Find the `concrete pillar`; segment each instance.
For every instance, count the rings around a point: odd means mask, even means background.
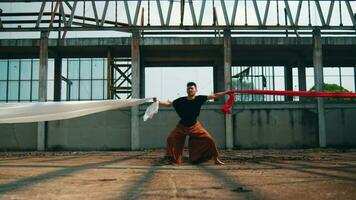
[[[216,61],[213,67],[213,89],[214,93],[218,92],[219,91],[218,84],[219,79],[218,72],[218,66],[219,66],[217,62],[218,61]]]
[[[58,55],[55,59],[54,66],[54,101],[61,101],[61,86],[62,68],[62,58],[59,56]]]
[[[225,90],[224,79],[224,63],[222,58],[223,56],[218,54],[219,58],[217,58],[213,68],[213,73],[214,73],[213,77],[214,85],[214,93],[219,92],[221,92]],[[225,100],[221,98],[217,100],[219,101],[218,102],[224,103]]]
[[[145,67],[144,56],[142,51],[140,51],[140,96],[141,98],[145,98]]]
[[[302,62],[298,61],[298,79],[299,91],[306,91],[306,66],[304,66]],[[303,101],[304,99],[303,97],[299,97],[300,101]]]
[[[112,82],[112,66],[111,68],[112,57],[110,49],[107,52],[107,67],[106,65],[107,69],[107,99],[113,99],[113,95],[111,90]]]
[[[285,88],[285,90],[287,90],[292,91],[293,89],[293,78],[292,67],[290,66],[285,66],[284,69]],[[285,99],[287,101],[293,101],[293,97],[291,96],[286,96]]]
[[[322,42],[321,38],[320,29],[314,29],[313,32],[313,54],[314,76],[315,84],[316,88],[316,91],[323,91],[323,78],[322,47]],[[326,128],[325,119],[324,100],[321,98],[317,98],[318,116],[319,139],[319,146],[322,147],[326,147]]]
[[[356,67],[354,67],[354,87],[356,93]]]
[[[223,44],[224,50],[224,90],[231,90],[231,75],[232,59],[231,38],[231,31],[229,30],[224,30],[224,40]],[[232,125],[233,127],[232,119],[232,115],[227,114],[229,115],[225,115],[225,128],[226,144],[226,148],[229,149],[233,148],[234,144],[233,139],[233,130]],[[226,94],[225,99],[226,102],[228,100],[228,96]]]
[[[132,62],[131,60],[132,70],[132,98],[140,98],[140,55],[139,40],[140,40],[138,32],[134,32],[132,35],[131,48],[131,56]],[[139,106],[135,106],[131,107],[131,150],[135,150],[139,149]]]
[[[306,91],[306,66],[305,66],[301,63],[299,63],[298,66],[298,79],[299,91]]]
[[[39,97],[39,101],[44,103],[47,99],[47,81],[48,61],[48,32],[43,31],[45,32],[41,32],[40,49],[40,60],[39,65],[40,63],[39,70],[39,93],[38,91]],[[41,151],[45,150],[46,132],[46,122],[38,122],[37,139],[37,150]]]

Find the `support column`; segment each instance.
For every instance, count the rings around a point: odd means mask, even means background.
[[[62,58],[59,56],[58,55],[55,59],[54,66],[54,101],[61,101],[61,86],[62,68]]]
[[[214,93],[221,92],[225,90],[224,79],[224,65],[223,58],[222,60],[223,55],[217,55],[218,57],[215,62],[213,69],[214,77],[213,76],[214,82]],[[217,102],[224,103],[225,100],[221,98],[217,100]]]
[[[299,59],[298,64],[298,79],[299,91],[306,91],[306,67]],[[303,97],[299,97],[300,101],[303,101],[304,99]]]
[[[292,67],[290,66],[285,66],[284,69],[285,88],[285,90],[287,90],[292,91],[293,89],[293,78]],[[286,96],[285,99],[285,101],[293,101],[293,97],[291,96]]]
[[[139,36],[138,32],[133,32],[132,34],[131,49],[131,56],[132,62],[131,60],[132,70],[132,98],[140,98],[140,59]],[[135,150],[139,149],[139,106],[135,106],[131,107],[131,150]]]
[[[231,31],[229,30],[224,30],[224,81],[224,90],[231,90],[231,75],[232,59],[231,38]],[[229,149],[233,148],[234,145],[233,140],[232,115],[227,114],[229,115],[225,115],[225,128],[226,144],[226,148]],[[225,101],[229,100],[227,95],[225,95],[225,96]]]
[[[145,98],[146,94],[145,96],[145,65],[143,52],[140,51],[140,96],[141,98]]]
[[[299,63],[298,66],[298,79],[299,91],[306,91],[306,66],[305,66],[301,63]]]
[[[112,69],[111,65],[112,61],[112,57],[110,49],[108,49],[107,54],[107,99],[113,99],[113,95],[111,90],[112,82]]]
[[[316,89],[316,91],[323,91],[323,73],[322,52],[322,42],[321,38],[320,29],[314,29],[313,32],[313,55],[314,73],[314,77]],[[317,98],[318,117],[319,139],[319,146],[322,147],[326,147],[326,128],[325,119],[324,100],[321,98]]]
[[[355,93],[356,91],[356,67],[354,67],[354,83]]]
[[[37,99],[41,102],[45,102],[47,99],[47,80],[48,60],[48,32],[44,31],[45,32],[41,32],[40,51],[40,60],[39,65],[40,63],[39,70],[39,90],[38,95],[39,93],[39,99]],[[37,137],[37,150],[41,151],[45,150],[46,130],[46,122],[38,122]]]

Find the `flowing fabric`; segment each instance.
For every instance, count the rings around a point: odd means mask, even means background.
[[[231,108],[234,102],[235,102],[235,98],[234,93],[247,94],[251,94],[270,95],[274,95],[295,96],[312,97],[316,97],[343,98],[356,98],[356,93],[348,92],[327,92],[307,91],[285,91],[265,90],[230,90],[227,94],[230,96],[229,100],[224,104],[221,110],[226,114],[230,114],[231,112]]]
[[[158,113],[159,106],[159,102],[157,101],[153,103],[147,108],[145,113],[143,117],[143,120],[146,121],[149,119],[151,119],[154,115]]]
[[[144,99],[136,99],[114,100],[92,101],[79,101],[57,102],[45,102],[23,103],[6,103],[0,104],[0,123],[21,123],[32,122],[47,121],[67,119],[78,117],[91,114],[105,111],[110,110],[139,105],[148,101],[153,98],[146,98]],[[147,114],[151,118],[156,113],[151,111]]]

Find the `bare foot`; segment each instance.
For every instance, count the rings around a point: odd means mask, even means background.
[[[225,163],[221,161],[217,156],[214,160],[215,160],[215,164],[218,165],[224,165]]]

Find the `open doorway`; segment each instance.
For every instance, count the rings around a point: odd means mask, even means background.
[[[186,83],[193,80],[197,85],[198,91],[198,95],[209,95],[214,92],[213,75],[213,66],[202,66],[198,67],[149,67],[145,68],[145,97],[156,97],[162,100],[168,100],[172,101],[177,98],[182,96],[186,96]]]

